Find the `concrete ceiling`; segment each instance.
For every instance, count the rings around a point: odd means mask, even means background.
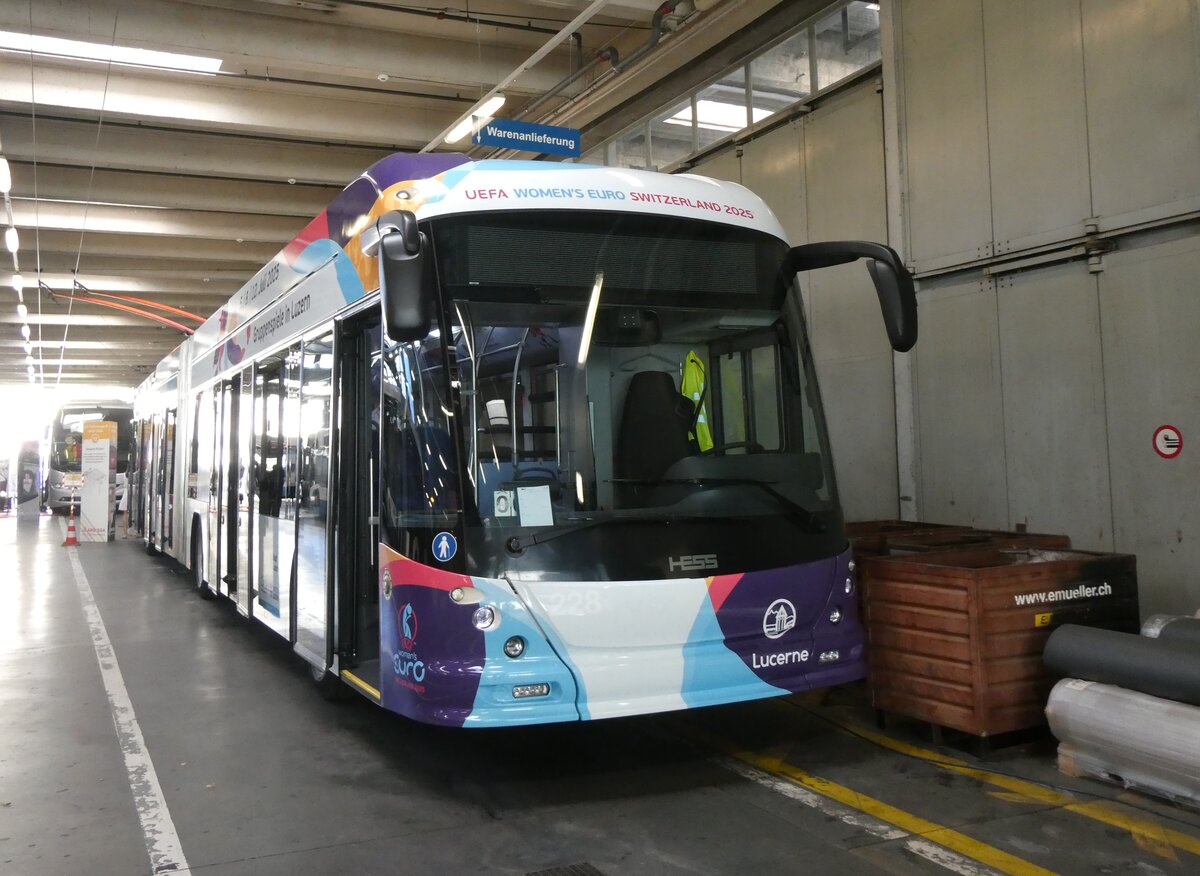
[[[139,308],[192,327],[196,320],[114,296],[130,296],[207,317],[363,169],[387,153],[446,147],[437,137],[585,9],[601,5],[593,17],[503,90],[508,99],[501,115],[582,128],[585,148],[740,57],[825,4],[795,0],[685,0],[665,19],[662,39],[622,70],[598,61],[561,92],[556,87],[608,45],[628,60],[651,41],[651,21],[659,0],[481,0],[444,8],[387,0],[9,0],[0,5],[0,73],[0,151],[11,166],[10,221],[19,233],[18,261],[38,383],[137,385],[185,335],[180,330],[102,303]],[[78,44],[27,47],[29,35],[218,59],[219,73],[206,74],[85,59]],[[0,250],[0,384],[26,383],[27,365],[10,256]],[[466,151],[479,158],[492,153],[477,147]]]

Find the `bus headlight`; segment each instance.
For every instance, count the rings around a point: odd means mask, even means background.
[[[839,607],[834,607],[829,614],[829,622],[832,624],[838,624],[842,618],[842,614]]]
[[[475,609],[472,615],[472,624],[478,629],[482,631],[486,631],[491,629],[498,625],[499,616],[496,610],[492,606],[482,605]]]
[[[845,579],[844,590],[845,594],[849,595],[853,592],[854,586],[853,580],[850,576]]]
[[[506,656],[515,659],[522,655],[526,646],[525,640],[520,636],[512,636],[504,642],[503,650]]]

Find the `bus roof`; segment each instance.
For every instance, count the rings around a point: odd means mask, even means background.
[[[197,351],[207,351],[288,290],[300,279],[332,260],[344,261],[350,283],[371,292],[377,285],[375,260],[364,255],[358,245],[358,234],[382,214],[394,210],[413,210],[420,220],[465,213],[519,210],[573,210],[626,212],[696,219],[754,229],[785,240],[786,235],[767,205],[739,184],[686,174],[673,175],[621,168],[551,162],[496,160],[472,161],[464,155],[442,153],[424,154],[395,153],[375,163],[353,181],[270,261],[194,333]]]
[[[61,417],[62,413],[81,411],[126,409],[132,409],[132,402],[116,398],[112,399],[82,399],[66,401],[59,405],[57,409],[57,416]]]

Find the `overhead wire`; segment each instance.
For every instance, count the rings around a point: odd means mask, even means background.
[[[113,63],[111,52],[105,70],[105,80],[97,123],[87,190],[84,200],[83,214],[80,224],[80,236],[72,278],[72,291],[81,286],[78,280],[90,201],[93,188],[101,133],[102,132],[108,91],[111,80]],[[60,350],[58,371],[56,377],[55,388],[61,386],[61,380],[73,310],[74,297],[68,300],[67,317],[63,332],[63,344]],[[110,47],[114,48],[119,19],[119,9],[114,14],[114,19]]]
[[[38,182],[37,113],[34,69],[34,56],[32,41],[29,49],[30,69],[30,105],[33,170],[34,253],[35,269],[35,284],[37,288],[38,321],[37,370],[41,385],[45,387],[45,375],[43,301],[41,277],[40,230],[40,204]],[[28,8],[29,31],[32,36],[33,31],[32,0],[29,1]]]

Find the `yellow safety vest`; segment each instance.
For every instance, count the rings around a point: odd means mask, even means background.
[[[703,362],[695,351],[689,351],[685,360],[681,384],[681,394],[692,402],[694,415],[698,409],[693,430],[689,430],[689,439],[693,441],[702,453],[713,449],[713,441],[707,421],[705,406],[703,402],[705,383],[705,367]]]

